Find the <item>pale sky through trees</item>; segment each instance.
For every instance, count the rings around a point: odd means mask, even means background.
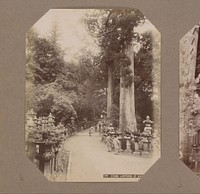
[[[95,52],[98,53],[98,47],[94,42],[92,38],[87,31],[84,24],[83,20],[84,14],[89,10],[85,9],[51,9],[39,20],[33,26],[36,30],[41,36],[49,36],[53,25],[56,23],[58,28],[59,37],[58,42],[61,46],[62,48],[65,52],[65,59],[68,61],[73,60],[76,56],[80,55],[82,50],[87,47],[88,50],[90,50],[95,53]],[[144,25],[137,27],[136,31],[141,32],[147,31],[149,30],[154,32],[158,32],[152,24],[147,20]]]

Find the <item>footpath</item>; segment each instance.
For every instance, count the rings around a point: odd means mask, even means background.
[[[144,174],[155,162],[158,158],[159,154],[158,150],[154,150],[152,156],[142,157],[136,153],[132,154],[128,153],[120,153],[119,155],[115,155],[114,152],[107,152],[107,148],[105,144],[101,142],[101,138],[98,133],[94,133],[90,137],[87,130],[86,131],[77,133],[76,135],[69,138],[68,137],[64,144],[64,149],[70,152],[69,162],[66,181],[69,182],[107,182],[138,181],[138,178],[104,178],[104,174]]]

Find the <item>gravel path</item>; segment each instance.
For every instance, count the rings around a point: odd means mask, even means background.
[[[142,157],[136,154],[133,155],[121,153],[118,155],[116,155],[112,152],[108,152],[105,144],[101,142],[101,138],[98,134],[94,134],[90,137],[87,130],[82,133],[79,133],[72,137],[68,138],[64,145],[65,149],[70,151],[70,158],[68,171],[67,178],[67,182],[116,182],[123,181],[127,182],[132,181],[138,181],[138,178],[103,178],[103,174],[144,174],[152,165],[158,159],[159,153],[154,151],[153,156],[149,157]]]

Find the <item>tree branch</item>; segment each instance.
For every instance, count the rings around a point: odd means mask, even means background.
[[[110,33],[114,31],[117,25],[115,25],[112,29],[108,31],[98,35],[94,35],[94,37],[100,37]]]

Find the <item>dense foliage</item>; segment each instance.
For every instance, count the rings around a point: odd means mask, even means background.
[[[123,83],[126,88],[132,83],[134,79],[130,69],[130,62],[129,58],[125,55],[125,51],[132,43],[133,39],[138,40],[138,33],[134,33],[134,28],[138,26],[140,23],[144,22],[144,16],[139,10],[135,9],[106,9],[106,10],[103,9],[99,10],[95,10],[94,12],[87,14],[85,20],[86,26],[89,32],[94,38],[101,49],[101,63],[105,71],[109,67],[107,66],[112,66],[116,76],[119,77],[120,66],[122,69],[122,76],[125,78]]]
[[[38,116],[47,116],[51,111],[56,117],[56,122],[62,122],[66,123],[69,119],[72,116],[76,117],[77,114],[72,104],[77,100],[77,96],[74,90],[77,86],[76,83],[76,79],[72,73],[67,69],[65,63],[61,50],[57,44],[52,42],[48,39],[39,37],[36,32],[32,31],[27,33],[26,42],[27,40],[26,61],[26,76],[27,102],[26,100],[27,110],[32,108],[37,112]],[[66,94],[66,90],[68,91]]]
[[[115,10],[109,9],[105,10],[96,10],[86,15],[84,20],[87,28],[96,43],[100,47],[100,52],[96,55],[87,49],[83,50],[81,55],[77,57],[77,62],[70,63],[65,61],[64,57],[64,53],[57,42],[57,33],[55,28],[53,29],[50,37],[41,37],[32,29],[27,33],[26,40],[26,108],[29,109],[33,108],[37,113],[37,116],[47,116],[51,111],[56,118],[56,123],[62,122],[67,125],[71,117],[75,117],[77,122],[82,122],[86,120],[91,121],[95,121],[99,119],[101,114],[106,108],[106,102],[108,71],[108,67],[112,67],[113,85],[113,93],[112,122],[118,127],[119,117],[119,112],[120,76],[125,77],[124,82],[122,87],[129,87],[134,81],[136,92],[135,100],[136,102],[136,114],[139,121],[147,115],[152,116],[152,102],[153,80],[152,76],[153,66],[152,44],[153,40],[151,33],[147,32],[143,34],[136,33],[133,29],[140,24],[145,22],[145,17],[136,9]],[[129,67],[130,63],[130,59],[125,55],[125,51],[132,43],[137,43],[141,49],[134,56],[135,66],[134,76]]]
[[[65,124],[69,122],[71,117],[77,118],[77,121],[90,120],[94,120],[98,117],[100,117],[101,111],[105,108],[106,104],[105,95],[106,97],[105,82],[105,78],[103,77],[103,73],[98,67],[98,56],[93,56],[91,52],[85,50],[78,59],[78,63],[66,63],[61,49],[57,43],[51,41],[52,38],[42,38],[34,31],[32,30],[27,33],[26,42],[26,91],[27,95],[26,104],[26,109],[33,109],[37,112],[38,116],[46,116],[51,112],[56,116],[56,123],[61,122]]]

